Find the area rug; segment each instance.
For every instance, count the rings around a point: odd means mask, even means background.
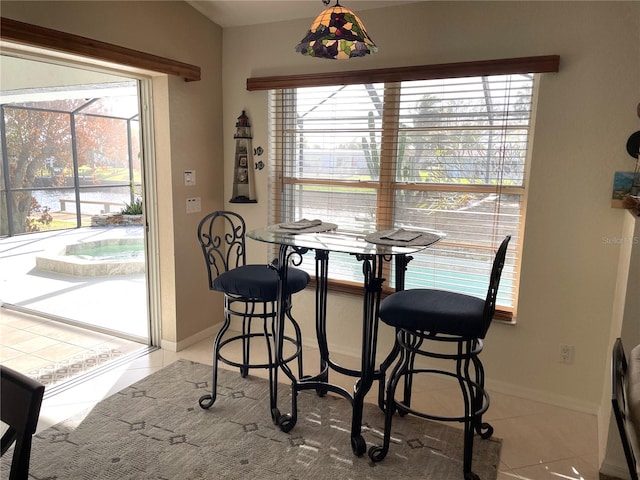
[[[456,480],[462,478],[462,434],[460,429],[410,416],[394,418],[391,450],[382,462],[372,463],[366,454],[356,458],[350,447],[350,405],[345,399],[330,395],[319,397],[312,391],[300,392],[298,422],[291,432],[284,433],[270,421],[267,381],[256,377],[241,378],[238,373],[224,370],[220,371],[217,402],[208,410],[200,409],[197,398],[210,390],[211,367],[188,361],[180,360],[102,401],[92,409],[46,430],[34,437],[30,474],[35,480],[212,479],[407,479]],[[473,468],[482,480],[496,480],[501,443],[499,439],[482,440],[476,436]],[[380,443],[384,415],[375,405],[367,404],[364,413],[363,435],[369,446]],[[287,411],[290,405],[289,388],[282,385],[281,411]],[[8,467],[6,454],[2,461],[3,479]]]
[[[47,392],[54,386],[71,379],[126,355],[123,351],[103,345],[99,345],[95,347],[81,352],[68,359],[62,360],[27,372],[27,375],[45,385]]]

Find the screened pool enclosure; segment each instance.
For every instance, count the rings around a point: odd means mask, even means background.
[[[0,117],[1,150],[0,175],[0,238],[26,233],[76,228],[90,226],[92,216],[122,211],[123,207],[133,204],[141,197],[142,189],[139,106],[136,80],[81,85],[29,88],[1,92]]]

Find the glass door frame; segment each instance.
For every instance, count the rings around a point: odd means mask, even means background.
[[[145,300],[147,304],[148,346],[159,346],[161,337],[160,330],[160,292],[158,247],[159,243],[156,177],[155,144],[154,139],[152,88],[153,80],[152,76],[132,71],[123,65],[121,69],[116,66],[106,67],[89,59],[71,56],[64,53],[41,50],[15,44],[8,46],[3,43],[0,53],[40,62],[53,63],[78,68],[123,76],[136,80],[138,87],[140,134],[140,150],[143,161],[141,162],[142,176],[142,195],[144,206],[143,227],[144,231],[145,247],[147,296]]]

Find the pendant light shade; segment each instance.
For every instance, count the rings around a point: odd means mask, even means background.
[[[335,6],[327,8],[318,15],[305,36],[297,46],[296,51],[308,56],[332,59],[348,59],[354,57],[360,57],[377,51],[377,47],[368,35],[362,22],[355,13],[348,9],[343,7],[336,1]]]

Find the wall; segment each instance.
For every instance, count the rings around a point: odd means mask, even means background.
[[[222,319],[222,302],[220,296],[209,292],[195,231],[202,214],[186,214],[186,197],[201,196],[203,212],[223,208],[222,114],[221,70],[222,66],[222,30],[183,1],[72,2],[20,2],[2,1],[1,14],[5,17],[91,38],[199,66],[202,74],[202,81],[186,82],[180,78],[169,76],[154,77],[153,84],[156,163],[158,220],[160,293],[163,346],[176,349],[201,335]],[[196,169],[198,184],[194,187],[183,187],[183,170]]]
[[[625,151],[626,138],[640,126],[635,110],[640,96],[640,2],[422,2],[414,4],[359,12],[379,50],[375,55],[345,62],[308,58],[295,53],[294,48],[313,19],[224,29],[223,69],[225,166],[225,200],[231,197],[234,121],[244,108],[254,125],[254,146],[267,147],[267,92],[246,92],[245,79],[251,77],[443,63],[552,54],[561,55],[560,73],[543,75],[540,86],[529,186],[528,211],[523,250],[520,300],[516,325],[495,324],[489,333],[483,355],[490,388],[593,413],[599,412],[609,358],[608,351],[620,245],[607,239],[620,237],[625,212],[610,208],[613,171],[633,169],[633,161]],[[330,332],[338,350],[355,352],[360,338],[357,323],[342,320],[361,317],[359,299],[337,294],[330,301]],[[258,204],[232,206],[246,217],[250,228],[264,226],[268,220],[267,169],[256,173]],[[295,297],[294,310],[302,320],[306,335],[312,335],[313,295],[306,293]],[[558,364],[559,343],[575,345],[575,357],[572,365]],[[253,262],[266,260],[266,247],[254,242],[249,245]],[[391,332],[384,331],[382,342],[388,346]]]
[[[616,240],[620,245],[620,253],[618,275],[612,320],[612,327],[608,351],[612,352],[613,346],[617,338],[621,338],[627,357],[636,345],[640,344],[640,290],[640,218],[630,212],[625,217],[621,234]],[[630,478],[628,471],[616,422],[611,410],[611,371],[606,371],[601,408],[602,412],[598,419],[600,448],[607,451],[601,468],[601,472],[616,478]]]
[[[100,72],[92,72],[46,63],[37,63],[15,57],[3,56],[0,60],[0,85],[3,91],[7,90],[56,86],[69,86],[88,83],[103,83],[129,80],[125,78],[120,78]]]

